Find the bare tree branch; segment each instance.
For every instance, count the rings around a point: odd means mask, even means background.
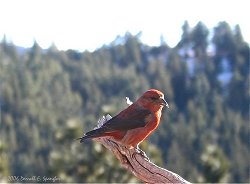
[[[158,166],[151,162],[147,157],[147,156],[140,153],[135,149],[129,149],[122,145],[116,142],[111,138],[107,137],[103,138],[96,138],[95,140],[102,144],[114,154],[120,162],[123,167],[124,167],[137,177],[139,179],[147,183],[186,183],[184,184],[190,183],[184,179],[177,174],[165,169]]]

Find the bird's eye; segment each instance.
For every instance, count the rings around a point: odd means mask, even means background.
[[[156,97],[150,97],[151,101],[152,99],[153,101],[159,99]]]

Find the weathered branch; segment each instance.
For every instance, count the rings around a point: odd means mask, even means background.
[[[114,154],[120,162],[122,166],[126,168],[128,170],[138,178],[144,182],[149,183],[189,183],[189,182],[183,179],[183,178],[176,174],[170,171],[160,167],[151,162],[146,156],[140,153],[135,149],[129,149],[122,145],[116,142],[111,138],[105,137],[107,138],[96,138],[95,140],[101,143],[102,144]]]

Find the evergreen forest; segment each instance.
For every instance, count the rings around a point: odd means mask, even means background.
[[[250,59],[249,44],[244,40],[239,24],[231,28],[227,22],[219,22],[211,31],[201,21],[191,28],[186,20],[183,25],[181,39],[175,47],[169,47],[162,37],[160,46],[148,46],[140,41],[141,32],[134,36],[130,33],[114,38],[114,41],[93,51],[58,50],[54,43],[47,49],[42,49],[35,40],[32,48],[23,48],[7,41],[5,37],[0,41],[0,106],[1,110],[0,123],[0,182],[18,182],[21,176],[29,182],[28,178],[33,176],[40,177],[56,178],[56,182],[106,182],[139,182],[134,176],[122,168],[112,153],[101,145],[91,140],[81,144],[73,139],[80,137],[85,132],[95,127],[99,118],[106,114],[115,115],[128,106],[125,97],[129,97],[134,102],[142,93],[151,88],[155,88],[163,91],[170,108],[164,108],[160,126],[141,146],[151,160],[158,165],[174,172],[191,182],[210,182],[214,183],[223,182],[250,182],[249,147],[249,99],[250,95],[249,82],[249,73]]]

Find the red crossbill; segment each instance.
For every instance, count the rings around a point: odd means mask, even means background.
[[[117,142],[130,148],[138,148],[138,145],[150,135],[158,126],[161,118],[162,112],[163,107],[165,106],[169,107],[167,103],[164,98],[164,94],[160,91],[155,89],[151,89],[147,91],[134,103],[109,120],[100,127],[91,131],[90,131],[85,134],[80,138],[80,143],[87,139],[102,137],[113,137]]]

